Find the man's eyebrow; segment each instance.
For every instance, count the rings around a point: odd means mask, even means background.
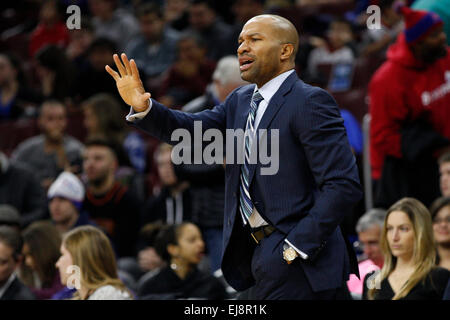
[[[249,34],[248,33],[247,37],[262,36],[264,36],[260,33],[257,32]],[[238,41],[243,40],[241,39],[243,38],[241,34],[238,39]]]

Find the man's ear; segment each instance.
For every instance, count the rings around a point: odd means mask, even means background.
[[[281,51],[281,59],[282,61],[291,60],[291,59],[293,60],[296,58],[291,56],[295,55],[294,54],[294,45],[290,43],[284,43],[286,44],[282,44]]]

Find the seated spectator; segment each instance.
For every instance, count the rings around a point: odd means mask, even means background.
[[[5,204],[1,204],[0,207],[0,226],[7,226],[12,228],[19,232],[21,231],[21,225],[20,214],[16,208],[10,205]]]
[[[89,214],[90,218],[111,238],[113,245],[118,257],[135,256],[136,250],[137,237],[140,226],[140,215],[141,205],[138,199],[129,189],[123,186],[116,180],[115,175],[118,166],[118,162],[114,146],[104,140],[99,139],[87,141],[83,162],[83,169],[87,182],[87,189],[83,207]]]
[[[62,172],[50,187],[47,195],[49,202],[49,210],[52,221],[62,236],[63,235],[72,229],[79,226],[86,225],[95,225],[89,218],[88,213],[81,209],[85,194],[85,189],[83,184],[73,173],[67,172]]]
[[[68,58],[72,61],[77,68],[84,68],[86,63],[88,50],[95,38],[94,29],[90,20],[87,16],[81,16],[81,29],[73,29],[69,30],[69,43],[66,49],[66,53]]]
[[[89,8],[92,15],[92,23],[94,27],[96,38],[107,38],[113,41],[117,44],[117,48],[121,53],[123,51],[131,39],[137,35],[139,31],[139,26],[134,16],[123,9],[118,7],[115,0],[89,0]]]
[[[24,74],[21,67],[21,61],[16,57],[7,53],[0,53],[0,120],[14,120],[21,117],[34,114],[35,110],[41,99],[37,92],[28,87],[26,83]]]
[[[134,130],[129,130],[129,128],[123,120],[123,112],[120,104],[115,97],[105,93],[101,93],[93,96],[83,103],[84,120],[84,124],[87,130],[87,139],[99,138],[111,140],[115,144],[122,147],[117,151],[120,151],[119,158],[119,166],[127,167],[132,166],[136,172],[140,174],[144,173],[146,169],[146,147],[145,142],[141,136]]]
[[[61,237],[55,226],[47,221],[39,221],[32,224],[24,230],[23,235],[24,243],[22,251],[25,261],[20,270],[20,278],[33,292],[37,299],[42,300],[49,299],[57,292],[64,288],[60,282],[59,274],[56,269],[55,264],[60,255],[59,250],[61,242]]]
[[[436,264],[441,267],[450,270],[450,197],[442,197],[435,200],[431,206],[430,211],[432,216],[434,237],[437,245],[437,259]]]
[[[364,288],[363,295],[364,299],[377,300],[442,300],[450,275],[450,271],[435,265],[436,255],[433,236],[432,221],[430,213],[421,202],[413,198],[402,198],[388,209],[381,237],[380,243],[384,258],[384,262],[381,272],[374,272],[367,274],[364,280]]]
[[[75,91],[76,70],[71,62],[66,55],[64,50],[54,45],[48,45],[39,50],[34,57],[35,59],[35,66],[41,93],[45,99],[56,99],[68,104],[72,102]]]
[[[35,297],[28,287],[24,285],[16,275],[16,271],[21,263],[22,261],[22,249],[23,241],[19,231],[7,226],[0,226],[0,300],[34,300]]]
[[[118,260],[118,266],[119,270],[126,272],[131,275],[138,284],[137,287],[142,283],[159,272],[161,268],[166,266],[166,264],[158,254],[155,249],[155,238],[165,225],[165,224],[158,222],[154,223],[149,223],[143,226],[139,232],[138,245],[138,252],[137,257],[132,257],[122,258]]]
[[[188,28],[189,24],[189,16],[188,9],[190,4],[190,0],[165,0],[164,3],[164,20],[168,23],[170,27],[178,31],[182,31]]]
[[[450,197],[450,152],[448,152],[442,155],[438,160],[440,176],[440,190],[442,195],[446,197]]]
[[[62,47],[66,47],[69,41],[69,36],[67,27],[63,18],[65,13],[65,9],[58,0],[46,0],[42,2],[39,14],[39,22],[36,28],[31,34],[29,48],[30,56],[32,57],[42,48],[47,45],[52,44]]]
[[[308,76],[312,79],[320,78],[319,64],[328,64],[351,63],[355,60],[355,55],[350,45],[353,40],[353,33],[350,24],[344,20],[337,19],[331,22],[327,32],[327,38],[325,41],[321,40],[317,45],[317,48],[313,49],[309,55],[307,68]]]
[[[109,240],[105,234],[99,229],[92,226],[81,226],[72,230],[64,236],[60,249],[61,253],[59,260],[55,264],[59,271],[61,283],[66,286],[71,286],[77,290],[72,299],[79,300],[132,300],[132,294],[119,278],[113,249]],[[80,270],[79,274],[81,278],[73,280],[69,275],[73,273],[68,268],[76,265]]]
[[[96,38],[90,45],[87,51],[87,60],[83,67],[79,72],[77,83],[77,98],[80,102],[93,96],[99,93],[107,93],[112,95],[117,98],[120,98],[115,85],[108,77],[105,77],[105,66],[113,62],[113,55],[116,51],[116,45],[112,40],[105,38]]]
[[[366,56],[374,54],[381,54],[385,55],[388,46],[394,42],[399,34],[404,28],[404,23],[401,16],[396,11],[394,7],[395,0],[381,0],[377,2],[381,12],[381,23],[380,28],[367,29],[362,37],[362,41],[360,45],[360,50],[361,54]]]
[[[218,61],[223,56],[236,53],[235,48],[237,39],[232,39],[232,30],[231,26],[223,22],[221,17],[216,12],[216,5],[213,0],[191,0],[189,10],[189,22],[190,26],[189,31],[199,34],[205,44],[206,51],[206,57],[214,61]]]
[[[231,8],[234,15],[234,23],[232,26],[232,32],[230,36],[231,41],[233,45],[233,52],[237,52],[238,46],[238,39],[243,27],[245,23],[253,17],[264,13],[265,1],[267,0],[235,0]]]
[[[360,277],[358,278],[353,274],[350,275],[350,279],[347,283],[348,288],[354,299],[361,299],[363,290],[363,280],[366,274],[375,270],[380,270],[383,265],[383,256],[379,243],[381,234],[383,227],[386,211],[381,209],[371,209],[362,216],[358,221],[356,225],[356,230],[358,234],[358,240],[364,254],[363,260],[359,264],[359,271]]]
[[[20,215],[20,228],[25,227],[32,222],[42,219],[45,215],[45,209],[46,205],[45,200],[45,193],[34,172],[26,166],[20,163],[10,163],[5,154],[0,151],[0,204],[10,205],[16,209]]]
[[[207,87],[203,95],[194,99],[183,106],[182,111],[194,113],[197,112],[212,108],[216,105],[222,103],[231,92],[238,87],[249,83],[241,79],[239,67],[239,62],[236,56],[226,56],[219,60],[212,76],[212,82]]]
[[[178,32],[173,29],[165,22],[162,9],[156,3],[146,3],[137,9],[137,15],[140,25],[140,34],[128,44],[125,52],[136,61],[137,65],[144,75],[141,74],[141,78],[157,78],[170,67],[175,60],[176,54],[176,46],[179,36]],[[151,87],[150,91],[155,92]]]
[[[202,95],[211,79],[215,66],[214,62],[206,58],[206,44],[197,35],[190,33],[186,33],[181,36],[177,44],[177,59],[169,70],[167,76],[164,80],[159,91],[159,101],[165,104],[166,106],[179,108],[186,103],[194,98]]]
[[[221,300],[227,298],[227,294],[224,286],[218,279],[211,275],[200,271],[197,267],[203,257],[205,248],[201,233],[198,227],[194,224],[186,222],[179,225],[173,225],[169,226],[159,234],[156,243],[156,249],[158,253],[169,265],[163,269],[156,275],[143,284],[139,289],[138,295],[142,299],[208,299]]]
[[[167,224],[179,224],[191,218],[191,195],[188,188],[190,186],[185,182],[181,181],[177,178],[171,158],[172,146],[164,143],[159,145],[155,153],[157,168],[162,188],[159,194],[147,200],[142,213],[142,224],[145,224],[158,221]]]
[[[20,162],[25,164],[33,170],[44,189],[47,190],[50,185],[59,174],[66,169],[71,169],[76,171],[81,162],[83,148],[83,144],[76,139],[64,133],[67,126],[67,115],[65,105],[55,100],[43,102],[40,112],[38,121],[42,134],[30,138],[19,144],[12,154],[12,160],[16,163]]]

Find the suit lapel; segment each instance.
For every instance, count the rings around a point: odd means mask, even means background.
[[[245,132],[245,128],[248,115],[250,108],[251,97],[252,97],[254,89],[254,86],[252,86],[251,89],[244,93],[242,97],[241,103],[238,103],[237,110],[237,116],[236,120],[235,129],[243,129]]]

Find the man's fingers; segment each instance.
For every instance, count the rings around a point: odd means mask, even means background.
[[[137,68],[137,66],[133,58],[132,60],[131,58],[130,62],[130,66],[131,72],[132,77],[138,80],[140,80],[140,77],[139,72]]]
[[[123,77],[128,74],[126,72],[126,71],[124,67],[117,54],[114,54],[113,57],[114,61],[121,76]]]
[[[119,74],[115,71],[108,65],[106,65],[105,68],[106,71],[113,77],[115,81],[118,81],[120,78]]]
[[[130,63],[125,53],[122,53],[121,57],[124,65],[125,67],[125,68],[127,75],[132,75],[131,66],[130,68]]]

